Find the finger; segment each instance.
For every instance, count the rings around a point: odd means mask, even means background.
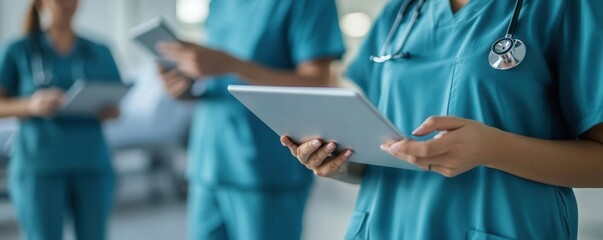
[[[293,156],[297,157],[297,153],[298,145],[291,140],[287,135],[283,135],[280,139],[282,145],[289,148]]]
[[[416,163],[418,164],[414,164],[424,171],[431,171],[431,167],[434,165],[428,164]]]
[[[432,165],[431,167],[431,171],[436,172],[446,177],[451,178],[463,173],[467,171],[469,169],[454,169],[438,165]]]
[[[64,91],[62,89],[56,88],[50,88],[46,90],[47,93],[52,95],[55,96],[59,95],[59,96],[64,94]]]
[[[184,44],[178,42],[168,41],[161,41],[163,42],[159,42],[155,47],[156,50],[161,53],[174,52],[180,52],[184,51],[185,47]]]
[[[56,96],[50,100],[51,104],[56,105],[54,106],[59,106],[63,104],[64,100],[65,100],[63,95],[59,96]]]
[[[450,172],[452,171],[444,166],[435,164],[417,164],[418,167],[427,172],[435,172],[441,174],[443,173],[441,172]]]
[[[314,171],[315,175],[320,176],[330,176],[340,172],[343,168],[348,162],[353,153],[353,151],[349,149],[341,153],[336,157],[332,159],[325,163],[317,169]]]
[[[58,101],[48,101],[46,102],[42,102],[41,104],[41,108],[45,110],[51,111],[55,111],[56,109],[60,108],[61,105],[60,104]]]
[[[455,117],[443,116],[433,116],[428,118],[416,129],[411,134],[418,136],[423,136],[435,131],[445,131],[443,130],[450,131],[455,130],[462,127],[467,124],[468,120],[460,118]]]
[[[52,105],[59,105],[63,103],[64,98],[62,94],[49,92],[48,91],[47,95],[42,98],[41,102],[45,104]]]
[[[157,71],[160,75],[164,76],[162,75],[169,72],[173,69],[165,67],[161,60],[156,60],[156,65]]]
[[[186,54],[191,56],[186,57],[180,59],[181,62],[178,66],[178,70],[183,73],[187,74],[189,76],[194,76],[201,77],[202,75],[202,71],[199,67],[199,65],[197,65],[198,61],[195,56],[192,56],[194,54]]]
[[[181,81],[173,84],[168,87],[168,92],[173,96],[179,96],[188,90],[190,85],[185,81]]]
[[[172,82],[171,86],[175,88],[184,88],[184,89],[188,88],[190,82],[186,79],[182,77],[181,77],[177,79],[176,79]]]
[[[54,114],[56,112],[57,108],[56,106],[50,105],[42,105],[40,109],[41,115],[45,116],[49,116]]]
[[[47,96],[49,101],[56,104],[62,104],[66,99],[66,97],[63,91],[62,90],[52,89],[46,94],[49,94],[45,96]]]
[[[45,98],[40,100],[39,104],[42,109],[45,109],[54,108],[54,107],[56,104],[53,100],[49,98]]]
[[[61,102],[57,101],[53,102],[48,106],[53,110],[56,110],[60,108],[62,106]]]
[[[181,62],[187,62],[184,60],[190,60],[190,56],[191,50],[187,48],[187,46],[183,44],[179,43],[169,42],[166,42],[158,44],[157,50],[161,55],[161,56],[167,60],[173,61],[179,65],[183,63]]]
[[[416,141],[408,139],[398,142],[394,144],[389,147],[389,153],[395,156],[401,154],[406,155],[410,155],[424,158],[429,157],[440,155],[449,152],[452,147],[449,138],[439,138],[426,141]]]
[[[188,79],[179,74],[175,74],[177,75],[170,76],[164,80],[164,85],[168,87],[172,85],[184,83],[188,83],[189,82]]]
[[[416,163],[416,165],[420,166],[437,165],[446,168],[450,168],[455,169],[459,167],[455,166],[454,160],[454,156],[448,153],[436,156],[427,158],[420,158],[415,159]]]
[[[162,75],[162,79],[163,83],[167,86],[174,83],[178,82],[184,79],[184,78],[180,72],[176,70],[172,70]]]
[[[400,151],[392,151],[391,148],[394,143],[388,143],[380,145],[380,150],[395,157],[403,160],[407,160],[409,157],[410,156],[406,155]]]
[[[300,145],[297,150],[297,157],[305,166],[307,163],[309,158],[322,144],[321,140],[317,139],[315,139],[306,142]]]
[[[306,164],[307,168],[314,169],[318,167],[323,164],[324,160],[330,156],[336,148],[336,144],[332,142],[329,143],[325,145],[324,145],[314,152],[309,158]]]

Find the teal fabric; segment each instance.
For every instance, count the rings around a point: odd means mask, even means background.
[[[527,55],[523,63],[511,70],[503,71],[493,69],[488,63],[487,58],[492,43],[504,35],[513,11],[515,1],[472,0],[454,15],[450,9],[449,0],[427,0],[419,18],[404,48],[413,57],[379,64],[368,61],[370,55],[378,54],[402,1],[395,0],[386,6],[355,60],[348,68],[347,75],[366,91],[367,95],[390,120],[407,136],[428,117],[434,115],[448,115],[472,119],[503,130],[526,136],[543,139],[562,140],[575,139],[592,127],[603,122],[603,49],[599,46],[603,41],[603,1],[558,1],[538,0],[524,1],[515,36],[527,45]],[[365,172],[355,212],[345,239],[577,239],[577,205],[572,189],[534,182],[497,170],[479,167],[453,178],[447,178],[435,173],[369,166]],[[407,17],[398,30],[392,48],[396,45],[409,20]]]
[[[210,185],[229,185],[248,188],[287,188],[308,186],[311,182],[311,174],[293,158],[288,150],[281,146],[277,135],[227,92],[227,86],[233,84],[247,84],[241,79],[232,75],[225,75],[203,80],[206,84],[206,91],[197,105],[191,131],[189,177]],[[334,0],[268,0],[260,1],[238,0],[216,0],[210,2],[210,15],[206,22],[207,46],[227,52],[239,58],[250,61],[275,69],[292,70],[304,62],[322,58],[340,58],[344,51]]]
[[[20,120],[21,124],[14,143],[13,154],[10,165],[15,165],[19,168],[25,168],[31,171],[44,172],[70,171],[72,170],[106,168],[110,167],[108,151],[101,129],[100,121],[93,119],[83,119],[62,117],[48,118],[40,118],[35,117]],[[60,55],[51,47],[51,43],[44,33],[36,37],[32,37],[20,39],[7,45],[0,55],[0,88],[6,90],[11,97],[29,97],[40,88],[35,85],[32,76],[31,61],[33,44],[37,44],[41,50],[46,70],[52,70],[59,82],[51,87],[67,90],[74,82],[72,71],[73,63],[84,61],[84,75],[87,81],[121,81],[116,65],[108,48],[83,38],[77,38],[73,51],[66,55]]]
[[[62,239],[63,225],[67,213],[71,213],[77,239],[104,239],[112,200],[113,180],[109,152],[102,134],[100,122],[94,118],[72,118],[64,117],[42,118],[33,117],[20,120],[20,127],[14,142],[9,172],[11,197],[21,227],[26,239]],[[32,48],[36,43],[42,54],[46,69],[56,75],[57,81],[51,87],[67,90],[74,82],[71,65],[83,61],[83,71],[87,81],[121,81],[117,68],[108,48],[85,39],[78,37],[72,52],[66,55],[58,55],[51,46],[50,40],[43,34],[36,37],[25,38],[9,43],[0,55],[0,88],[4,89],[11,97],[28,97],[41,88],[35,85],[30,64],[32,56]]]
[[[238,239],[256,240],[273,239],[300,239],[302,228],[302,218],[303,212],[309,192],[309,187],[303,189],[281,190],[268,190],[244,189],[220,186],[216,187],[208,186],[198,182],[191,182],[189,186],[190,199],[188,208],[189,214],[189,239],[217,240]]]
[[[33,172],[21,169],[11,171],[10,178],[10,195],[23,235],[23,239],[40,240],[63,240],[63,225],[65,221],[73,222],[76,239],[101,240],[106,239],[106,230],[108,226],[109,214],[113,199],[114,177],[112,171],[84,171],[68,173],[64,172],[45,173]]]

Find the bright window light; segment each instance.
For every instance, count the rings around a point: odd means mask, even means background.
[[[188,24],[195,24],[202,23],[207,17],[209,13],[209,0],[178,0],[176,4],[176,12],[178,20],[183,23]]]
[[[347,37],[358,38],[363,37],[367,34],[371,27],[371,20],[369,16],[365,13],[361,12],[352,12],[354,13],[349,13],[345,15],[341,18],[340,23],[343,32]]]

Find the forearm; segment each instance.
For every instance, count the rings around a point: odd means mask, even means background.
[[[363,176],[366,165],[362,164],[349,162],[348,164],[348,168],[345,174],[340,175],[330,176],[329,178],[340,181],[352,184],[360,184]]]
[[[559,186],[580,188],[593,187],[603,187],[603,177],[602,173],[603,165],[603,144],[592,140],[577,140],[559,141],[543,140],[521,136],[505,132],[501,132],[500,136],[501,144],[496,150],[499,157],[488,162],[486,166],[504,171],[523,178],[547,184]]]
[[[26,99],[18,99],[4,98],[0,98],[0,118],[9,117],[29,117],[30,113],[28,109],[28,100]]]
[[[232,70],[234,74],[236,74],[250,83],[256,85],[288,86],[313,87],[327,87],[330,83],[330,74],[328,70],[319,74],[313,73],[306,74],[303,72],[292,70],[279,70],[267,68],[258,64],[253,63],[240,60],[237,60]]]

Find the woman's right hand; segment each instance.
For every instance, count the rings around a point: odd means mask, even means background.
[[[323,177],[330,177],[334,178],[347,177],[349,174],[349,159],[353,153],[353,151],[348,149],[336,156],[331,155],[336,148],[336,144],[333,142],[324,143],[319,139],[315,139],[299,144],[294,143],[288,136],[282,136],[281,141],[283,145],[289,148],[293,156],[297,158],[299,162],[314,172],[315,175]]]
[[[46,117],[54,115],[63,103],[64,101],[64,92],[61,90],[52,88],[54,89],[42,89],[35,92],[31,97],[28,102],[28,110],[30,115],[38,117]]]
[[[193,80],[186,76],[176,69],[167,69],[162,66],[158,63],[158,68],[161,79],[163,83],[164,87],[168,94],[174,98],[179,98],[183,96],[190,88],[193,82]]]

